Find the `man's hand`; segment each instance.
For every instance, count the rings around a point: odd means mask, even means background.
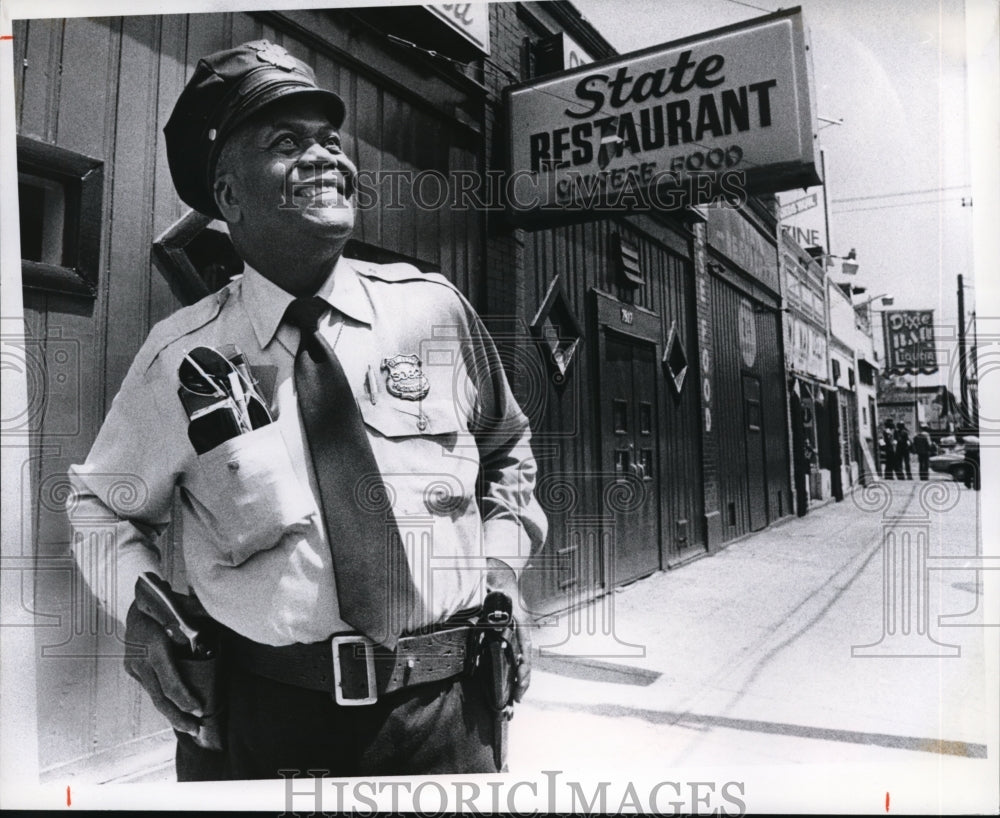
[[[126,672],[140,683],[149,695],[156,709],[168,719],[174,729],[194,735],[198,734],[199,720],[203,715],[200,704],[183,683],[172,658],[172,645],[161,625],[138,609],[134,601],[127,614],[126,625],[126,653],[124,664]]]

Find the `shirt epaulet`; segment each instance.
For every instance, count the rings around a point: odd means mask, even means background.
[[[178,340],[203,327],[216,318],[225,303],[233,296],[241,281],[237,278],[218,291],[207,296],[195,303],[179,310],[158,323],[153,327],[135,360],[136,370],[145,374],[151,368],[162,351]]]
[[[439,273],[424,273],[412,264],[401,262],[385,264],[379,264],[355,261],[357,271],[364,276],[388,282],[396,283],[412,281],[424,281],[446,286],[450,289],[455,289],[454,285],[445,277]]]

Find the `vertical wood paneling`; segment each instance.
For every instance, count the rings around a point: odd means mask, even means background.
[[[161,123],[165,124],[184,85],[188,18],[180,14],[162,17],[157,58],[156,97],[156,148],[154,164],[152,222],[152,238],[157,237],[178,220],[188,207],[179,200],[174,188],[167,159],[165,141],[162,137]],[[179,307],[178,299],[174,295],[168,282],[157,268],[150,266],[149,320],[151,325],[169,315]]]
[[[694,290],[690,265],[671,253],[662,253],[661,258],[659,296],[663,305],[665,343],[672,323],[689,365],[679,396],[666,375],[664,410],[667,427],[665,433],[667,444],[664,448],[663,467],[665,474],[662,482],[667,492],[666,526],[663,539],[674,557],[685,549],[705,543],[700,524],[703,510],[700,409],[698,391],[700,383],[697,340],[694,319]],[[686,523],[686,542],[679,542],[681,521]]]
[[[149,330],[151,286],[149,252],[151,240],[157,130],[157,87],[159,70],[160,18],[139,16],[123,19],[115,139],[115,161],[109,263],[107,270],[108,313],[105,376],[106,399],[109,403]],[[119,659],[101,659],[99,654],[120,652],[113,637],[98,638],[98,658],[94,659],[97,676],[94,713],[102,711],[101,702],[129,702],[133,720],[94,719],[93,740],[97,747],[110,747],[140,735],[148,721],[140,717],[151,709],[148,700],[122,672]]]
[[[356,76],[354,84],[354,95],[349,104],[353,113],[349,114],[352,121],[356,155],[355,163],[359,169],[376,174],[381,170],[381,130],[382,112],[381,91],[367,78]],[[378,245],[381,234],[381,208],[359,209],[355,235],[363,241]],[[377,190],[381,197],[384,186],[378,186]]]
[[[113,100],[109,89],[113,88],[115,63],[113,46],[117,43],[113,28],[104,21],[81,18],[67,21],[63,40],[62,65],[78,67],[74,70],[63,71],[58,104],[58,145],[104,160],[105,135],[108,107]]]
[[[25,60],[27,64],[23,72],[23,92],[18,132],[51,142],[55,137],[55,129],[60,75],[63,20],[32,20],[26,28]]]
[[[285,45],[285,40],[283,32],[270,25],[266,24],[262,26],[262,38],[266,39],[273,43],[281,45]]]
[[[123,27],[115,139],[115,180],[127,180],[125,184],[114,184],[112,196],[112,219],[106,284],[108,296],[108,340],[105,360],[106,402],[110,402],[148,331],[150,218],[153,182],[153,149],[155,145],[156,89],[157,62],[156,53],[159,37],[159,23],[156,17],[139,16],[124,18]]]
[[[196,14],[190,16],[188,27],[185,82],[192,75],[199,59],[206,55],[227,47],[230,43],[231,30],[227,24],[225,15],[215,14]]]
[[[20,130],[22,118],[21,114],[25,97],[24,90],[25,74],[27,66],[25,66],[29,32],[32,22],[24,20],[14,20],[12,24],[13,46],[14,90],[16,103],[13,109],[16,122]]]
[[[380,128],[381,138],[376,142],[379,146],[379,168],[387,174],[388,185],[383,190],[393,189],[390,200],[380,209],[381,219],[378,230],[379,239],[376,243],[390,250],[409,256],[413,256],[412,229],[413,219],[411,214],[408,219],[401,208],[412,209],[412,193],[411,182],[392,178],[395,174],[408,169],[403,148],[406,138],[403,106],[393,94],[379,91],[382,104]]]
[[[232,25],[231,45],[234,46],[250,41],[262,38],[261,24],[247,14],[241,13],[233,14]]]
[[[760,378],[766,476],[767,522],[791,513],[791,488],[788,470],[788,449],[783,361],[776,312],[757,305],[754,320],[757,338],[757,355],[753,367],[745,367],[740,355],[739,326],[739,304],[742,297],[734,288],[717,278],[712,278],[712,314],[715,348],[714,384],[717,408],[712,420],[718,430],[722,462],[730,464],[719,475],[724,540],[749,533],[749,497],[746,479],[747,472],[744,407],[741,373],[745,371]],[[729,503],[736,506],[736,526],[729,526]]]
[[[94,319],[102,304],[54,293],[46,294],[25,290],[24,299],[31,346],[45,361],[39,386],[47,392],[43,415],[31,419],[43,448],[33,462],[32,506],[36,511],[33,548],[40,561],[35,577],[36,647],[39,713],[39,752],[42,765],[88,753],[93,737],[93,715],[78,703],[95,698],[98,682],[91,658],[95,652],[93,616],[83,620],[74,604],[69,553],[70,533],[59,490],[69,463],[82,462],[96,433],[103,410],[100,357],[101,337]],[[44,108],[47,124],[35,128],[25,123],[21,132],[46,137],[60,145],[105,160],[110,154],[107,135],[118,50],[117,26],[86,20],[32,22],[28,27],[49,34],[47,65],[42,47],[36,41],[26,74],[34,78],[22,88],[29,119]],[[80,659],[65,658],[47,653],[61,644]]]
[[[718,430],[721,467],[719,477],[723,537],[726,541],[749,532],[748,494],[746,480],[747,465],[744,433],[744,420],[738,328],[738,314],[739,294],[731,287],[717,278],[712,279],[712,317],[715,353],[714,380],[715,410],[713,414],[713,424]],[[735,522],[732,518],[731,503],[735,513]]]
[[[459,265],[459,258],[463,251],[461,238],[466,234],[465,225],[468,217],[462,208],[445,208],[437,212],[437,232],[440,247],[439,254],[440,272],[455,284],[459,267],[465,269],[464,259]],[[446,160],[449,168],[458,173],[470,169],[467,154],[456,146],[448,144],[443,146],[446,153]],[[470,300],[474,305],[479,305],[478,293],[469,292]],[[472,207],[475,205],[469,204],[462,207]]]

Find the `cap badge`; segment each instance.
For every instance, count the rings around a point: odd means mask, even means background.
[[[430,387],[429,380],[421,369],[421,362],[418,356],[414,354],[399,354],[382,360],[381,369],[388,370],[388,376],[386,380],[387,391],[394,397],[405,400],[421,400],[428,394]]]
[[[260,61],[264,62],[287,71],[292,71],[295,65],[291,56],[283,47],[265,41],[263,47],[257,47],[257,56]]]

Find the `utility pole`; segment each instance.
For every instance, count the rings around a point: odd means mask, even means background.
[[[974,394],[971,395],[971,404],[970,411],[975,434],[979,435],[979,382],[978,359],[978,328],[976,320],[976,312],[974,309],[971,314],[971,318],[973,330],[973,335],[971,352],[972,372],[975,383],[975,387]]]
[[[958,318],[959,324],[958,330],[959,354],[960,395],[961,415],[961,421],[967,428],[969,424],[968,401],[968,386],[965,319],[963,278],[962,274],[958,274],[957,279]]]

